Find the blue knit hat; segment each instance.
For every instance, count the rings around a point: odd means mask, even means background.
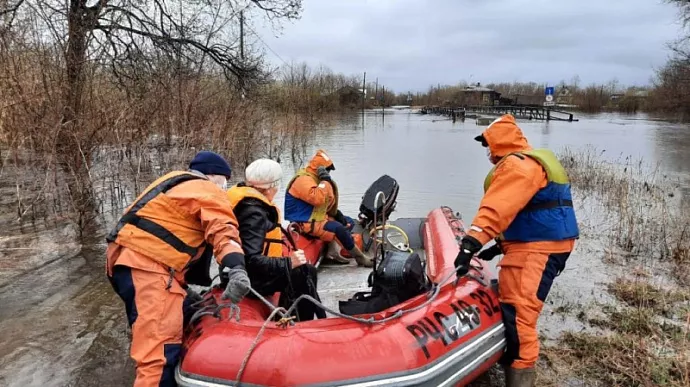
[[[229,180],[231,176],[231,168],[227,161],[223,157],[216,153],[209,151],[200,151],[195,156],[190,163],[189,168],[200,172],[206,175],[220,175],[224,176]]]

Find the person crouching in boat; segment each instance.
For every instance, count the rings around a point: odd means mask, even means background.
[[[485,193],[469,231],[461,242],[461,249],[454,263],[460,275],[467,273],[471,257],[481,250],[483,246],[495,238],[497,243],[479,253],[478,258],[491,261],[496,255],[505,254],[499,264],[499,298],[506,330],[507,348],[501,363],[505,366],[506,386],[524,387],[533,386],[536,377],[535,366],[539,352],[537,321],[554,280],[563,270],[580,234],[573,206],[569,180],[565,170],[555,155],[548,149],[532,149],[512,116],[508,114],[497,119],[480,135],[474,138],[486,148],[490,162],[496,164],[486,177],[484,184]]]
[[[220,266],[229,268],[228,283],[222,297],[238,303],[249,290],[250,282],[244,267],[245,263],[236,220],[223,189],[231,175],[230,166],[221,156],[212,152],[203,151],[196,154],[189,166],[189,171],[173,171],[151,183],[126,210],[115,227],[106,238],[108,245],[106,253],[106,274],[114,290],[124,302],[128,323],[132,329],[131,356],[136,363],[135,387],[162,386],[176,386],[174,370],[179,358],[183,333],[183,305],[186,297],[196,299],[201,297],[186,286],[190,284],[210,286],[210,265],[214,254]]]
[[[331,242],[335,239],[356,261],[358,265],[366,267],[373,267],[373,261],[364,255],[360,249],[355,243],[350,231],[354,226],[354,221],[350,218],[343,215],[341,211],[337,209],[338,196],[336,187],[331,179],[329,171],[335,170],[334,163],[323,149],[319,149],[310,161],[307,167],[299,170],[287,186],[285,201],[285,218],[289,221],[300,224],[304,233],[315,237],[327,242]]]
[[[314,266],[306,263],[306,259],[302,250],[292,250],[288,257],[283,256],[283,244],[280,213],[273,200],[278,190],[282,177],[282,167],[276,162],[269,159],[258,159],[248,165],[245,171],[245,180],[230,188],[227,192],[228,197],[238,221],[240,237],[245,255],[248,274],[254,289],[263,296],[269,296],[277,292],[281,293],[279,304],[287,309],[300,295],[307,294],[319,300],[316,292],[317,272]],[[315,314],[321,318],[325,318],[325,312],[308,301],[300,301],[297,308],[297,317],[299,321],[313,320]]]

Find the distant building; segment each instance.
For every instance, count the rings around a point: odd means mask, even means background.
[[[456,97],[462,105],[499,105],[501,93],[489,88],[483,87],[478,83],[475,85],[471,85],[461,90]]]

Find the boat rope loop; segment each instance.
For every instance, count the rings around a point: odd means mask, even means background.
[[[236,377],[238,385],[250,358],[264,333],[266,327],[278,314],[282,318],[275,324],[279,327],[285,328],[289,325],[294,325],[294,317],[292,316],[299,302],[305,300],[333,315],[351,321],[370,325],[385,323],[421,309],[433,302],[440,293],[440,289],[450,281],[452,277],[457,275],[460,265],[437,283],[433,283],[432,287],[427,293],[427,300],[418,306],[407,309],[400,309],[391,315],[381,319],[376,319],[372,316],[368,318],[350,316],[331,309],[309,295],[302,295],[295,300],[287,310],[281,307],[277,307],[270,302],[250,286],[249,291],[272,311],[263,324],[247,352]],[[196,312],[192,318],[192,323],[196,321],[205,315],[213,315],[220,319],[220,310],[226,307],[231,308],[229,318],[235,317],[239,322],[240,314],[239,306],[231,302],[217,305],[214,298],[210,297],[213,302]],[[452,285],[457,286],[461,278],[466,277],[474,280],[485,286],[489,286],[482,272],[483,264],[477,261],[478,265],[470,265],[479,273],[478,275],[467,273],[461,276],[457,276]],[[203,304],[207,299],[196,303]],[[462,230],[460,226],[455,226],[456,229]],[[385,226],[382,231],[385,233]]]
[[[239,385],[247,364],[253,352],[264,333],[265,329],[268,325],[275,317],[277,314],[285,312],[284,308],[280,307],[281,308],[274,308],[270,315],[264,322],[258,333],[247,352],[236,377],[237,385]],[[287,324],[283,321],[287,318],[283,317],[281,320],[277,322],[278,326],[284,326]],[[287,319],[289,321],[291,319]]]
[[[448,282],[456,272],[458,268],[456,270],[450,273],[441,281],[433,285],[431,290],[427,292],[428,298],[425,302],[415,307],[409,309],[396,311],[393,315],[382,319],[376,320],[373,316],[368,318],[362,318],[346,315],[331,309],[309,295],[302,295],[296,299],[287,311],[283,308],[274,306],[254,290],[250,286],[250,291],[273,309],[271,313],[264,322],[247,352],[236,377],[238,387],[247,364],[254,350],[258,344],[268,324],[279,314],[283,317],[276,324],[278,327],[285,328],[289,325],[294,325],[294,317],[291,316],[300,301],[306,300],[328,312],[338,317],[355,322],[367,324],[381,324],[401,317],[406,314],[419,310],[430,304],[438,295],[442,286]],[[459,278],[467,277],[478,281],[484,285],[483,276],[480,278],[470,274],[466,274]],[[220,304],[220,309],[228,304]],[[481,269],[481,266],[475,268]],[[239,311],[238,313],[238,322],[239,320]],[[457,280],[453,282],[457,284]]]
[[[281,321],[287,321],[290,325],[294,325],[294,321],[290,317],[295,311],[299,302],[305,300],[333,315],[351,321],[371,325],[385,323],[421,309],[433,302],[440,292],[440,289],[455,275],[458,268],[455,271],[451,272],[441,281],[433,284],[431,289],[427,293],[427,300],[420,305],[407,309],[400,309],[388,317],[377,319],[373,316],[366,318],[352,316],[341,313],[328,307],[321,302],[308,295],[302,295],[296,299],[286,311],[284,308],[278,308],[267,300],[252,288],[250,286],[250,291],[272,310],[269,320],[273,319],[276,313],[280,313]],[[478,276],[469,273],[459,277],[454,282],[455,286],[463,276],[474,280],[485,286],[488,286],[482,275]],[[239,307],[231,303],[219,304],[218,308],[231,307],[235,307],[239,312]],[[481,270],[483,266],[473,266],[473,268]],[[236,318],[239,322],[239,313]]]

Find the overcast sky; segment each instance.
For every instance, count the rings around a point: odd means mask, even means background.
[[[433,84],[456,84],[462,80],[485,83],[504,81],[529,81],[556,83],[578,75],[582,83],[607,82],[615,77],[624,85],[647,85],[657,68],[670,56],[666,44],[680,35],[676,8],[659,0],[370,0],[303,0],[304,11],[301,19],[284,25],[282,31],[275,33],[260,23],[255,24],[255,31],[285,61],[306,62],[314,66],[322,64],[337,72],[360,74],[366,71],[368,80],[378,77],[379,83],[398,91],[423,91]],[[266,48],[269,60],[277,66],[282,60]]]

